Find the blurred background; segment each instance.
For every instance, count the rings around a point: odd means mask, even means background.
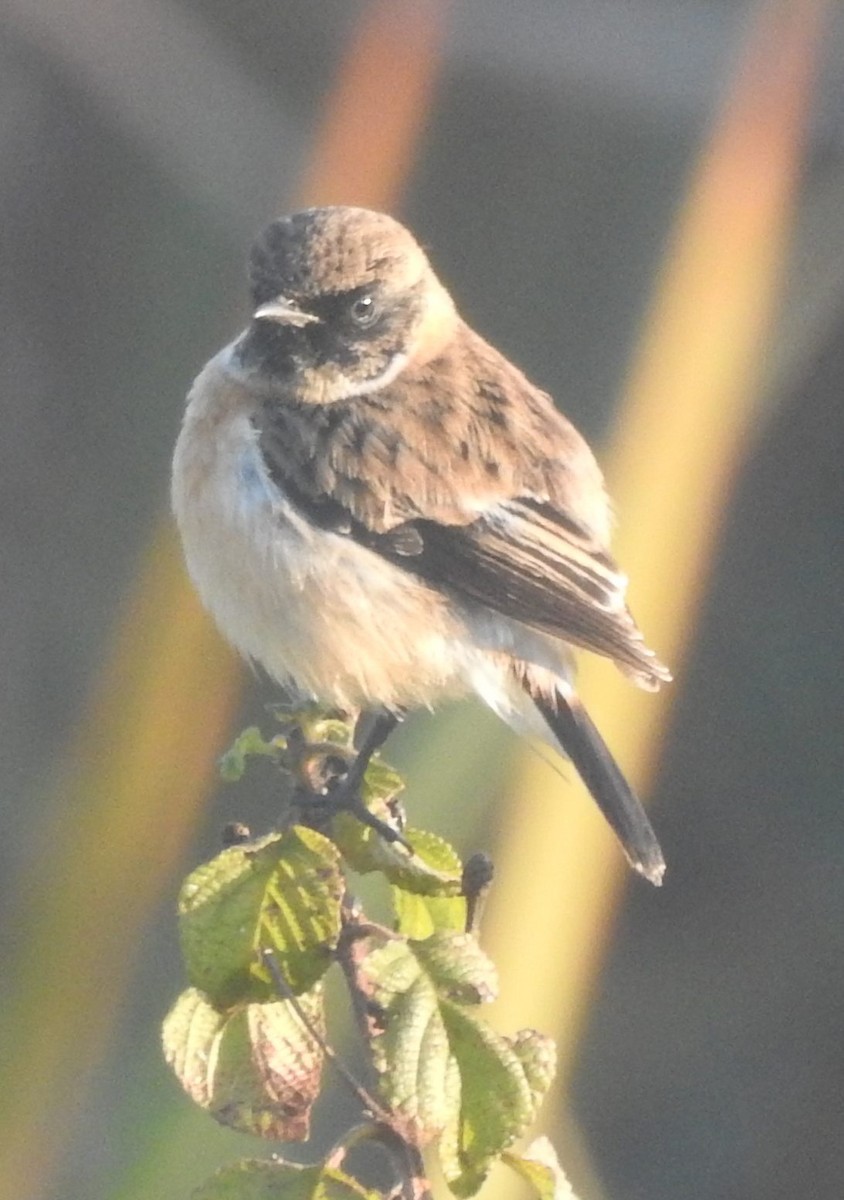
[[[222,822],[237,817],[261,831],[274,820],[273,778],[258,770],[235,790],[217,786],[215,760],[237,728],[266,717],[272,690],[240,669],[205,622],[184,579],[168,516],[168,466],[187,387],[200,366],[245,320],[244,256],[265,220],[306,203],[353,202],[391,209],[417,232],[468,319],[553,394],[598,448],[618,504],[618,556],[632,577],[631,602],[651,644],[674,666],[677,682],[654,699],[588,663],[583,684],[596,720],[650,802],[670,867],[661,892],[631,877],[570,772],[556,773],[471,704],[408,721],[388,754],[408,774],[411,817],[469,850],[489,849],[500,868],[484,936],[503,973],[496,1023],[507,1032],[532,1023],[560,1038],[561,1082],[544,1121],[583,1200],[753,1200],[844,1195],[844,267],[844,22],[835,3],[714,0],[239,0],[0,0],[0,458],[2,842],[0,846],[0,1197],[185,1198],[221,1162],[270,1150],[219,1128],[181,1094],[159,1055],[159,1022],[183,984],[173,915],[180,877],[217,849]],[[316,1125],[321,1145],[351,1116],[345,1097],[329,1096]]]

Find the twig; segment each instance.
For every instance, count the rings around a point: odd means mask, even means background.
[[[366,1049],[371,1071],[377,1078],[377,1070],[373,1058],[372,1043],[377,1031],[377,1020],[374,1015],[375,1004],[370,990],[362,983],[360,966],[366,953],[363,940],[372,934],[389,938],[398,936],[392,931],[361,919],[359,907],[348,893],[343,902],[341,918],[341,934],[335,954],[344,976],[361,1038]],[[429,1200],[431,1190],[421,1153],[416,1145],[408,1138],[400,1120],[393,1113],[389,1113],[386,1121],[382,1122],[380,1140],[396,1165],[401,1182],[401,1194],[405,1200]]]
[[[389,1124],[373,1121],[357,1126],[335,1144],[325,1160],[328,1165],[339,1169],[350,1150],[364,1141],[372,1141],[383,1150],[391,1162],[400,1181],[400,1188],[393,1194],[400,1195],[406,1200],[426,1200],[432,1195],[420,1152],[405,1139]]]
[[[272,949],[263,949],[261,953],[261,957],[271,976],[278,992],[292,1007],[308,1034],[312,1038],[346,1084],[352,1091],[368,1115],[380,1123],[389,1123],[389,1114],[356,1078],[326,1041],[321,1032],[315,1025],[284,978]]]
[[[378,1102],[345,1065],[314,1024],[284,978],[272,949],[264,949],[260,954],[279,994],[290,1003],[306,1031],[314,1040],[344,1082],[352,1091],[372,1121],[358,1126],[335,1146],[328,1159],[331,1163],[339,1165],[352,1145],[367,1138],[382,1146],[393,1164],[400,1181],[403,1200],[430,1200],[431,1191],[421,1153],[404,1135],[395,1116]],[[371,1045],[372,1032],[369,1022],[366,994],[359,981],[356,968],[357,956],[352,952],[338,957],[345,976],[363,1040],[368,1049]],[[348,947],[356,946],[362,936],[359,928],[355,926],[354,935],[344,939]],[[343,907],[344,917],[355,918],[355,906],[348,898]]]

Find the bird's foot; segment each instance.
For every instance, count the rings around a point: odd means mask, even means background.
[[[345,811],[377,833],[388,843],[401,845],[412,855],[413,850],[410,844],[399,829],[395,825],[372,812],[363,801],[359,790],[361,779],[355,780],[352,775],[356,759],[348,774],[338,780],[321,798],[326,805],[331,816]]]
[[[310,743],[298,725],[287,733],[287,751],[290,756],[289,766],[298,781],[294,802],[316,827],[325,827],[338,813],[347,812],[376,832],[387,842],[400,844],[412,854],[411,846],[397,827],[368,808],[361,795],[367,771],[375,754],[397,721],[393,715],[379,715],[360,741],[356,740],[357,752],[332,742]]]

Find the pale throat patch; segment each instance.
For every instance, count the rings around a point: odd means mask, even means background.
[[[396,380],[407,364],[410,356],[405,352],[396,352],[383,371],[373,378],[362,381],[354,381],[343,375],[339,376],[343,383],[342,398],[364,395],[381,390]]]

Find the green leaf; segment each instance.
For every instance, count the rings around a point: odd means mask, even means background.
[[[305,827],[291,827],[280,834],[229,848],[193,872],[184,883],[179,900],[180,935],[189,981],[208,995],[219,1009],[241,1001],[272,999],[276,990],[259,957],[264,949],[273,949],[281,974],[295,994],[310,989],[328,967],[340,933],[340,908],[344,885],[339,866],[339,851],[327,838]]]
[[[363,874],[408,860],[410,856],[403,847],[388,842],[375,830],[361,822],[350,813],[340,811],[332,822],[332,835],[352,868]],[[389,823],[396,821],[395,799],[404,788],[403,779],[376,754],[368,765],[361,787],[361,798],[366,808],[378,818]]]
[[[219,768],[222,778],[228,782],[236,782],[243,776],[247,763],[247,759],[252,756],[277,757],[285,744],[276,740],[266,741],[257,727],[252,726],[243,730],[219,759]]]
[[[576,1200],[575,1195],[559,1163],[555,1150],[547,1137],[539,1137],[523,1153],[518,1155],[508,1151],[504,1153],[503,1160],[529,1184],[537,1194],[540,1200]]]
[[[521,1061],[510,1040],[498,1034],[476,1016],[452,1003],[444,1003],[442,1011],[451,1047],[457,1061],[462,1083],[462,1091],[459,1115],[440,1141],[440,1156],[448,1184],[455,1195],[462,1197],[474,1195],[482,1184],[490,1167],[517,1138],[522,1135],[535,1118],[538,1105]]]
[[[406,853],[401,857],[397,856],[381,868],[396,888],[421,895],[438,897],[445,896],[460,898],[462,883],[462,863],[456,852],[450,844],[435,834],[422,830],[410,829],[404,834],[413,849],[413,857],[408,857]],[[463,902],[463,924],[461,928],[465,925],[465,902]]]
[[[322,709],[315,705],[308,705],[294,711],[290,711],[278,705],[274,714],[284,728],[283,732],[267,741],[257,726],[250,726],[240,733],[229,748],[221,757],[219,765],[222,777],[228,782],[235,782],[241,779],[245,771],[248,759],[255,756],[272,758],[283,764],[288,743],[288,735],[297,728],[308,745],[336,745],[349,751],[353,751],[353,726],[348,722],[326,715]]]
[[[190,988],[179,997],[163,1024],[164,1055],[189,1096],[222,1124],[247,1133],[276,1140],[297,1141],[307,1140],[311,1110],[319,1091],[324,1054],[317,1040],[308,1032],[290,1001],[243,1005],[225,1014],[218,1012],[201,992]],[[300,997],[298,1003],[321,1035],[324,1031],[323,998],[320,986]]]
[[[213,1074],[212,1049],[226,1022],[226,1016],[215,1009],[197,989],[189,988],[179,996],[163,1022],[162,1037],[164,1056],[187,1093],[198,1105],[206,1109],[210,1107],[213,1088]]]
[[[430,976],[441,996],[463,1005],[476,1005],[493,1001],[498,994],[498,982],[496,969],[473,935],[466,933],[439,932],[424,940],[411,942],[414,954]]]
[[[295,709],[283,704],[269,706],[282,728],[282,740],[286,738],[294,729],[299,731],[304,742],[311,745],[328,742],[341,746],[349,750],[353,750],[354,723],[327,712],[322,706],[314,702],[303,705]]]
[[[247,1159],[221,1168],[203,1185],[193,1192],[192,1200],[384,1200],[380,1193],[364,1188],[357,1180],[336,1168],[322,1164],[303,1167],[277,1159],[271,1160]]]
[[[395,927],[401,933],[415,940],[423,940],[438,931],[459,931],[464,929],[466,918],[466,904],[461,896],[427,896],[391,887],[391,899],[396,918]]]
[[[455,851],[441,838],[421,830],[403,830],[403,836],[413,847],[412,856],[401,843],[386,841],[379,832],[362,823],[349,813],[340,812],[334,820],[332,828],[333,835],[350,865],[361,874],[380,871],[395,885],[415,893],[435,896],[458,895],[461,887],[462,865]],[[361,789],[361,798],[366,808],[381,820],[396,823],[396,799],[404,787],[404,782],[397,772],[376,755],[368,766]]]
[[[460,1083],[455,1061],[450,1051],[436,987],[405,940],[397,937],[368,953],[361,966],[362,979],[374,1004],[384,1011],[383,1030],[375,1035],[372,1043],[373,1059],[379,1075],[380,1091],[408,1140],[420,1146],[428,1143],[442,1131],[459,1107]]]
[[[511,1040],[512,1047],[520,1061],[533,1096],[536,1111],[538,1111],[554,1079],[557,1063],[556,1045],[552,1038],[531,1029],[525,1029],[518,1032]]]
[[[398,931],[419,942],[438,931],[464,931],[466,924],[466,902],[462,894],[462,862],[453,847],[443,839],[429,832],[412,829],[406,835],[414,851],[414,857],[386,865],[384,869],[392,884],[390,893]]]
[[[369,762],[361,787],[361,798],[367,806],[377,803],[385,804],[391,801],[403,791],[405,786],[403,779],[395,770],[376,753]]]
[[[363,958],[360,967],[362,983],[374,1006],[383,1012],[383,1029],[373,1035],[373,1055],[384,1099],[401,1123],[405,1135],[416,1145],[426,1145],[456,1120],[461,1108],[461,1047],[454,1045],[449,1014],[457,1004],[476,1004],[493,998],[496,988],[495,969],[471,935],[440,932],[421,942],[395,938],[376,947]],[[517,1058],[513,1055],[521,1084],[529,1100],[530,1094]]]
[[[396,918],[397,930],[420,941],[439,929],[464,930],[466,921],[466,905],[462,895],[462,864],[456,852],[446,841],[429,832],[413,829],[406,830],[403,835],[413,848],[412,857],[401,844],[387,842],[374,830],[362,824],[348,814],[339,814],[333,824],[334,836],[350,866],[361,874],[379,871],[391,882],[391,898]],[[391,815],[385,806],[369,805],[370,809],[384,820]]]

